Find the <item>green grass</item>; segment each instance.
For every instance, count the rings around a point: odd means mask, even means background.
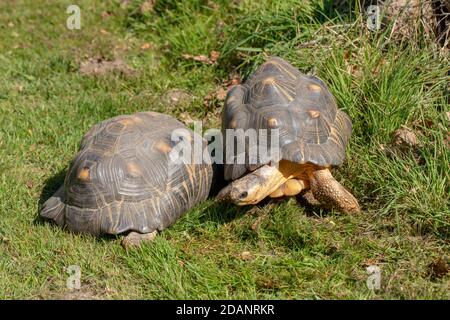
[[[171,1],[157,1],[153,11],[142,13],[139,8],[142,1],[132,1],[124,8],[116,1],[78,1],[82,15],[82,29],[71,31],[65,28],[67,1],[3,1],[0,5],[0,222],[0,298],[120,298],[171,299],[175,298],[312,299],[449,299],[450,275],[434,277],[430,265],[440,259],[449,260],[450,194],[448,97],[445,92],[448,80],[448,57],[431,42],[391,39],[389,29],[375,33],[366,31],[363,18],[348,11],[335,11],[327,1]],[[117,115],[149,110],[207,120],[205,126],[218,126],[221,104],[204,106],[203,100],[235,71],[244,78],[269,55],[280,55],[304,72],[313,72],[328,83],[340,106],[353,120],[354,130],[344,165],[334,175],[357,196],[363,209],[362,215],[350,216],[306,207],[292,199],[265,203],[249,208],[238,208],[232,205],[219,206],[211,199],[192,209],[174,225],[161,233],[154,243],[126,252],[120,245],[120,237],[97,238],[72,234],[38,218],[39,207],[58,187],[84,133],[95,123]],[[131,74],[109,73],[98,76],[80,75],[79,64],[91,57],[121,58],[135,71]],[[416,149],[396,150],[392,140],[394,131],[402,126],[413,129],[421,144]],[[366,286],[366,266],[374,263],[382,269],[381,289],[372,293]],[[80,265],[82,288],[80,292],[70,292],[66,287],[68,265]],[[207,65],[183,59],[182,54],[208,55],[212,49],[222,53],[217,65]],[[175,105],[167,102],[164,95],[174,89],[186,91],[192,98]],[[152,43],[150,50],[140,48],[145,43]]]

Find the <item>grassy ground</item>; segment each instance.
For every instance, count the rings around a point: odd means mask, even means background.
[[[450,211],[448,107],[446,96],[448,57],[424,36],[399,40],[389,31],[370,32],[365,29],[365,21],[350,11],[333,10],[328,1],[182,1],[157,1],[152,9],[146,11],[142,1],[6,1],[0,3],[0,222],[0,298],[166,298],[357,299],[449,299],[450,277],[448,272]],[[354,128],[345,164],[335,172],[336,177],[355,193],[364,211],[356,217],[306,207],[294,199],[265,203],[251,208],[221,207],[209,200],[192,209],[172,227],[163,232],[155,242],[140,249],[126,252],[120,245],[120,237],[103,238],[75,235],[38,219],[39,207],[63,181],[65,172],[82,136],[93,124],[116,115],[151,110],[169,113],[187,122],[203,118],[205,127],[218,126],[222,100],[217,93],[230,78],[245,77],[268,55],[279,55],[289,60],[302,71],[315,73],[328,83],[341,108],[352,117]],[[81,9],[81,30],[68,30],[65,25],[67,5],[77,2]],[[116,61],[112,71],[97,75],[81,74],[80,65],[92,58],[99,69],[106,66],[98,61]],[[82,290],[71,292],[66,287],[68,265],[81,266]],[[394,131],[405,126],[413,131],[419,142],[407,147],[395,144]],[[381,267],[381,290],[371,291],[366,285],[368,264]],[[183,58],[183,54],[208,56],[213,49],[221,54],[216,64],[207,64]]]

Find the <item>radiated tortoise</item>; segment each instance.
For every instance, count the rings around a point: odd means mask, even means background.
[[[157,232],[173,224],[182,214],[207,197],[211,186],[212,176],[211,164],[204,163],[182,163],[173,160],[171,152],[177,144],[171,137],[175,129],[184,130],[187,134],[185,143],[194,143],[194,133],[177,120],[167,115],[154,112],[142,112],[131,115],[118,116],[100,123],[92,127],[82,140],[79,151],[70,165],[64,183],[54,195],[45,202],[40,213],[42,217],[54,220],[57,224],[77,233],[102,234],[128,234],[123,241],[124,246],[138,244],[143,240],[152,240]],[[206,147],[206,142],[200,136],[202,147]]]

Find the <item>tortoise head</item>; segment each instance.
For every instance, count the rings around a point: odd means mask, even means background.
[[[219,200],[227,200],[232,202],[238,205],[246,205],[255,204],[264,199],[266,195],[262,190],[263,182],[260,176],[250,174],[243,179],[239,179],[233,182],[222,190],[219,194],[218,197]]]
[[[258,169],[236,180],[220,191],[217,197],[218,201],[230,201],[241,206],[245,205],[256,204],[265,198],[286,181],[276,167],[265,165]]]

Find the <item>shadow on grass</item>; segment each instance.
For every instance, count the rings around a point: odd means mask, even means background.
[[[241,217],[247,213],[247,211],[252,208],[248,206],[241,207],[231,203],[214,201],[212,205],[208,207],[205,213],[199,217],[199,223],[214,222],[212,223],[220,225],[228,223]]]
[[[224,224],[229,222],[244,215],[249,209],[248,207],[244,208],[236,206],[230,203],[225,203],[213,202],[212,205],[207,208],[204,215],[199,218],[199,223],[213,222],[217,224]],[[53,220],[45,219],[40,216],[40,212],[44,204],[59,188],[64,182],[67,170],[62,170],[46,180],[39,199],[38,206],[38,211],[33,222],[34,225],[43,225],[48,223],[57,226],[57,225]],[[227,182],[223,178],[223,166],[219,165],[213,165],[213,181],[209,195],[209,198],[213,199],[222,188],[226,186]],[[117,235],[105,234],[95,236],[96,241],[100,242],[107,241],[116,240],[128,232]],[[63,228],[65,232],[72,233],[68,228]]]
[[[311,217],[317,218],[321,218],[330,214],[331,210],[322,207],[318,204],[313,204],[305,198],[305,193],[300,194],[296,196],[297,205],[301,207],[306,216]]]
[[[370,5],[380,5],[380,2],[377,0],[324,0],[323,3],[323,7],[316,7],[316,18],[321,22],[325,22],[329,19],[341,18],[345,20],[352,20],[356,18],[356,15],[367,10]]]

